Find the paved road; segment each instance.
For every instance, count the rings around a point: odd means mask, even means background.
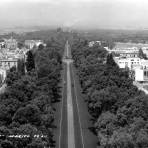
[[[80,124],[78,112],[77,108],[74,105],[74,103],[72,91],[72,87],[71,70],[71,66],[72,60],[70,59],[71,55],[70,56],[69,46],[68,42],[66,42],[65,49],[65,54],[64,52],[65,57],[62,62],[66,64],[65,71],[66,69],[66,79],[63,80],[64,86],[66,88],[66,92],[64,97],[63,95],[61,115],[61,122],[59,140],[59,148],[83,148],[82,145],[82,139],[78,137],[82,136],[81,135],[80,130]],[[77,125],[77,129],[76,127]]]
[[[146,93],[144,94],[148,94],[148,90],[143,87],[147,85],[148,85],[148,84],[143,84],[145,83],[142,84],[138,82],[134,81],[133,80],[133,85],[137,86],[138,89],[143,91],[144,92]]]
[[[63,95],[61,105],[61,114],[59,122],[59,138],[57,148],[95,148],[96,146],[95,136],[89,131],[88,127],[90,127],[90,120],[89,122],[90,117],[87,110],[87,106],[83,99],[80,95],[80,91],[75,81],[74,71],[73,69],[71,56],[70,47],[67,40],[67,42],[65,46],[65,52],[64,54],[65,58],[63,58],[63,63],[65,63],[63,79]]]
[[[73,106],[72,96],[71,89],[71,83],[70,68],[70,63],[73,61],[69,60],[64,61],[67,63],[67,113],[68,117],[67,115],[68,125],[68,148],[75,148],[75,143],[74,128],[74,121]]]

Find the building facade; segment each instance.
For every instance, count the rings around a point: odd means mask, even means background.
[[[17,69],[18,65],[18,59],[0,59],[0,68],[2,68],[8,70],[13,67],[16,67]]]
[[[33,47],[37,47],[41,44],[44,45],[44,42],[41,40],[25,40],[25,46],[30,49],[33,49]]]
[[[88,44],[89,47],[93,47],[95,45],[100,45],[101,47],[101,41],[92,41],[88,43]]]
[[[115,57],[114,59],[117,64],[119,67],[120,68],[124,69],[125,68],[129,68],[130,70],[133,69],[133,68],[141,65],[141,59],[137,57],[138,58],[127,58]]]
[[[139,81],[140,83],[140,81],[145,82],[143,81],[148,81],[148,69],[138,68],[140,69],[135,69],[135,81]]]
[[[11,37],[10,39],[5,39],[5,46],[7,49],[14,50],[17,48],[17,44],[18,44],[16,40]]]
[[[3,84],[6,78],[7,72],[7,70],[6,69],[0,68],[0,85],[2,82]]]

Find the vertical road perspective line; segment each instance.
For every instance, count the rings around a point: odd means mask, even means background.
[[[84,148],[85,147],[84,144],[84,139],[82,131],[82,127],[81,122],[80,114],[78,102],[77,91],[75,85],[76,87],[76,84],[74,76],[73,66],[73,64],[71,68],[72,70],[72,74],[74,85],[74,90],[76,98],[76,104],[78,112],[78,121],[80,126],[80,130],[82,143],[82,147]]]
[[[72,62],[68,61],[67,62],[67,111],[68,119],[67,117],[68,121],[68,148],[75,148],[75,143],[74,128],[74,124],[73,109],[72,96],[71,89],[71,85],[70,70],[70,63]]]

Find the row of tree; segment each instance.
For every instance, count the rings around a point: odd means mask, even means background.
[[[52,104],[60,99],[60,90],[59,85],[60,79],[60,75],[62,67],[61,63],[62,55],[61,57],[64,47],[64,43],[62,44],[58,39],[54,39],[49,45],[48,43],[46,48],[39,47],[39,49],[34,51],[29,51],[27,54],[27,60],[25,64],[24,61],[19,61],[19,64],[17,68],[13,67],[8,74],[6,80],[7,87],[5,92],[0,95],[0,147],[5,148],[39,148],[54,147],[55,143],[53,139],[53,128],[56,126],[53,124],[54,118],[54,114],[55,110]],[[29,137],[22,137],[24,138],[16,137],[9,137],[13,135],[29,135]],[[24,66],[26,66],[27,72],[24,71]]]
[[[137,87],[133,86],[132,80],[129,77],[128,71],[122,70],[117,66],[113,59],[112,54],[108,54],[102,46],[96,46],[89,48],[85,41],[79,39],[73,43],[72,48],[72,54],[74,61],[75,66],[76,66],[80,82],[88,107],[88,109],[92,117],[94,132],[98,138],[98,147],[105,148],[144,148],[148,147],[148,96],[143,93],[143,92],[138,90]]]

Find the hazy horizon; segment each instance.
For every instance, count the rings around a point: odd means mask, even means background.
[[[21,27],[30,26],[47,26],[64,27],[81,28],[86,29],[84,28],[102,29],[100,28],[109,29],[148,29],[148,19],[146,19],[148,12],[148,0],[0,0],[0,19],[1,17],[0,26],[1,28],[10,27],[23,26]]]

